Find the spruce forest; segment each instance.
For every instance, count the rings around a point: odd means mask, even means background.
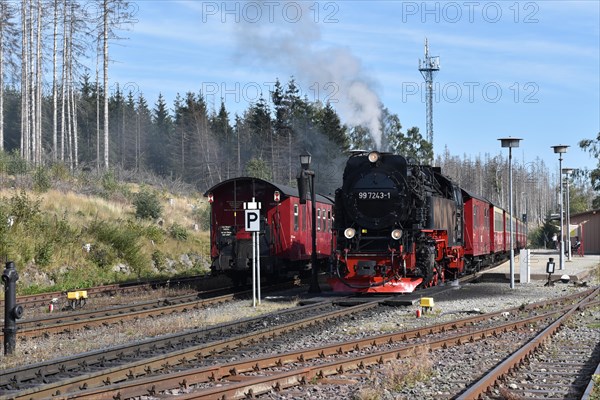
[[[231,115],[223,101],[218,107],[209,108],[203,94],[193,88],[177,96],[173,104],[167,104],[164,98],[146,99],[141,88],[131,88],[110,80],[111,47],[126,37],[127,31],[136,21],[124,0],[104,0],[83,3],[69,0],[33,0],[9,1],[1,0],[0,8],[0,151],[16,155],[33,168],[46,168],[60,163],[71,171],[128,171],[191,184],[200,192],[223,180],[237,176],[250,175],[294,186],[299,152],[309,151],[313,157],[317,189],[323,193],[333,193],[339,185],[348,150],[373,148],[373,142],[366,127],[344,125],[332,104],[325,104],[302,97],[294,77],[277,80],[274,90],[248,106],[242,114]],[[404,155],[418,163],[432,163],[466,189],[489,199],[503,207],[508,205],[508,160],[502,152],[474,157],[452,155],[445,149],[434,152],[417,127],[403,129],[400,116],[382,106],[382,149]],[[541,224],[558,209],[558,174],[540,160],[524,163],[515,160],[513,164],[513,172],[516,214],[528,214],[530,223]],[[577,171],[572,175],[570,196],[572,213],[599,207],[597,171]],[[580,146],[597,156],[600,137],[581,142]]]

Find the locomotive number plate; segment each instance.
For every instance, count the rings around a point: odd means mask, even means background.
[[[362,192],[358,192],[358,199],[363,200],[386,200],[391,199],[391,193],[389,192],[377,191],[360,191]]]

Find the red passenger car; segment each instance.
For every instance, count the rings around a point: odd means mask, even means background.
[[[490,233],[493,220],[490,216],[493,211],[493,206],[486,200],[463,190],[464,210],[464,251],[466,262],[470,269],[477,271],[483,267],[490,265],[493,261],[492,249],[494,235]]]
[[[211,227],[210,232],[212,267],[213,274],[223,273],[231,277],[234,281],[243,282],[251,275],[252,255],[252,246],[251,233],[246,231],[244,224],[245,213],[244,204],[253,201],[261,203],[260,216],[260,244],[261,272],[272,276],[285,275],[289,272],[300,272],[308,269],[312,254],[311,217],[311,201],[307,200],[306,204],[300,204],[298,189],[250,177],[239,177],[224,181],[207,190],[204,195],[208,198],[211,209]],[[332,253],[332,200],[320,195],[316,195],[317,222],[317,258],[320,264],[326,264]]]

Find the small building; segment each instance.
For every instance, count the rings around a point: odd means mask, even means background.
[[[600,255],[600,209],[598,209],[570,215],[570,235],[572,242],[576,236],[579,236],[585,255]]]

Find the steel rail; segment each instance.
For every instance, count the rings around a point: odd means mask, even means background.
[[[492,387],[515,368],[520,365],[560,329],[563,324],[581,307],[587,303],[591,303],[600,291],[600,288],[596,288],[592,293],[575,305],[570,307],[568,311],[529,342],[507,358],[460,395],[456,400],[471,400],[480,398]]]
[[[181,365],[191,362],[193,358],[199,358],[202,354],[194,354],[199,349],[190,349],[189,351],[173,354],[166,358],[161,356],[147,362],[123,366],[129,372],[120,376],[105,376],[99,375],[92,380],[85,381],[82,379],[72,380],[67,384],[63,383],[63,390],[55,386],[50,393],[46,391],[46,395],[56,395],[58,391],[65,393],[71,390],[78,390],[126,380],[125,375],[130,379],[150,373],[156,373],[164,369],[177,368]],[[335,354],[363,349],[372,346],[383,345],[401,341],[405,341],[409,338],[416,338],[435,333],[444,332],[451,329],[456,329],[460,326],[468,327],[475,323],[502,315],[506,310],[494,313],[466,318],[460,320],[442,324],[432,327],[425,327],[397,333],[382,335],[378,337],[359,340],[344,344],[335,344],[327,354]],[[299,358],[307,359],[323,356],[326,348],[320,348],[315,350],[311,349],[289,356],[286,362],[297,362]],[[250,342],[246,340],[240,340],[236,343],[221,343],[218,349],[204,349],[204,354],[222,351],[223,348],[230,350]],[[220,372],[209,367],[206,371],[194,370],[193,375],[199,377],[204,373],[214,379],[221,379],[214,376]],[[521,310],[525,311],[541,307],[545,302],[533,303],[527,307],[516,307],[510,310],[515,311]],[[242,367],[241,365],[227,366],[226,371],[239,371],[250,366]],[[547,316],[537,317],[521,323],[526,325]],[[148,378],[156,388],[156,380],[161,378]],[[252,360],[251,367],[256,368],[256,360]],[[188,380],[191,378],[182,378],[178,377],[173,379]],[[467,333],[465,337],[471,338],[472,333]],[[554,310],[549,315],[553,315],[559,311]],[[144,394],[142,389],[141,393],[136,391],[137,395]],[[492,328],[497,335],[497,328]],[[275,363],[282,363],[281,359]],[[100,395],[96,393],[91,397]],[[111,395],[117,395],[114,391]],[[286,333],[284,329],[281,333]],[[164,375],[166,380],[168,375]]]
[[[228,339],[192,346],[183,350],[172,352],[167,356],[162,355],[112,368],[108,370],[84,375],[63,381],[35,387],[9,394],[7,399],[18,399],[41,398],[56,396],[58,392],[62,393],[66,392],[65,387],[76,390],[81,390],[81,388],[101,386],[111,382],[117,382],[130,379],[135,376],[141,376],[166,367],[188,362],[188,359],[203,358],[207,356],[236,348],[242,346],[254,344],[289,332],[298,329],[315,325],[324,320],[341,317],[377,307],[379,303],[375,301],[331,312],[324,315],[309,317],[302,320],[241,335]],[[49,361],[46,366],[46,373],[64,369],[60,362]],[[298,308],[294,311],[320,308],[327,302]],[[216,333],[227,330],[227,326],[221,326],[213,328]],[[13,374],[9,371],[5,375],[0,377],[8,382]],[[28,375],[34,377],[39,370],[33,366]],[[153,348],[153,341],[143,344],[147,348]],[[230,328],[239,324],[239,321],[227,324]],[[72,360],[69,364],[76,365],[82,361]],[[265,316],[249,319],[253,321]],[[126,351],[117,349],[117,352]],[[283,312],[291,312],[290,309]],[[96,353],[102,355],[101,351]]]
[[[174,278],[162,280],[156,280],[145,282],[136,282],[115,284],[79,289],[80,290],[86,290],[90,298],[114,295],[118,293],[129,293],[146,290],[151,290],[159,287],[163,287],[177,286],[191,283],[195,283],[215,278],[208,276],[191,276],[193,277]],[[52,292],[21,296],[17,296],[17,303],[25,307],[46,306],[54,298],[59,298],[65,295],[66,291],[56,291]],[[0,298],[0,308],[4,308],[4,300]]]
[[[387,345],[406,340],[405,332],[385,335],[315,348],[224,364],[220,364],[168,374],[155,375],[136,381],[127,381],[71,394],[65,393],[66,398],[88,399],[107,398],[120,399],[148,395],[157,395],[163,391],[205,383],[220,381],[221,387],[207,388],[187,394],[178,394],[177,399],[234,399],[251,397],[271,390],[284,388],[305,383],[313,379],[321,379],[351,370],[363,369],[370,365],[383,363],[408,356],[418,348],[426,347],[430,350],[460,345],[518,329],[528,328],[534,323],[552,318],[562,310],[555,310],[548,313],[491,327],[460,333],[388,350],[371,351],[371,347]],[[294,364],[341,355],[349,356],[345,359],[330,361],[318,365],[293,367]],[[271,368],[280,368],[285,366],[294,369],[286,372],[262,371]],[[262,373],[268,375],[257,377],[241,376],[242,373]],[[428,327],[416,330],[414,337],[421,337],[420,332],[427,331]],[[350,355],[354,352],[367,353],[356,356]]]

